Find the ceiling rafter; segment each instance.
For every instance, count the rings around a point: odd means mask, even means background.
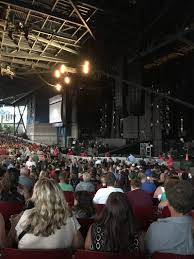
[[[4,40],[5,32],[4,34],[5,28],[6,30],[8,16],[9,16],[10,7],[9,4],[6,11],[5,20],[4,29],[2,33],[3,33],[2,38],[1,44],[1,48],[2,48]]]
[[[0,3],[7,5],[8,3],[11,7],[12,6],[24,9],[28,11],[29,9],[32,12],[36,13],[42,16],[49,16],[51,18],[55,19],[59,21],[64,21],[64,19],[65,19],[63,15],[57,12],[57,13],[52,12],[49,10],[44,9],[40,7],[38,8],[37,8],[33,5],[29,5],[28,3],[19,1],[16,2],[12,0],[0,0]],[[82,26],[85,27],[84,24],[80,23],[70,20],[68,20],[68,22],[78,26]]]
[[[95,39],[95,37],[93,33],[89,27],[87,23],[82,16],[77,7],[76,4],[74,4],[72,0],[69,0],[69,1],[73,7],[74,10],[77,14],[80,19],[83,23],[84,25],[87,29],[91,36]]]
[[[55,0],[51,1],[33,0],[0,0],[0,10],[9,10],[6,15],[0,22],[0,44],[1,48],[0,53],[0,61],[11,64],[17,68],[17,71],[21,70],[23,71],[25,66],[29,68],[36,66],[43,70],[54,67],[58,63],[66,63],[65,61],[72,58],[72,55],[78,55],[81,48],[82,44],[86,38],[85,34],[94,38],[94,36],[89,26],[90,18],[99,10],[94,6],[83,3],[79,1],[69,0]]]

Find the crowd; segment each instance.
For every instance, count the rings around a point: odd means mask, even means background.
[[[193,179],[189,171],[178,171],[171,167],[151,162],[146,163],[143,159],[136,164],[125,161],[113,161],[110,157],[106,160],[87,160],[70,156],[62,156],[57,146],[53,147],[26,143],[8,136],[0,136],[0,149],[7,151],[0,157],[0,208],[2,202],[13,204],[22,204],[20,213],[11,215],[8,225],[4,215],[0,213],[0,247],[12,247],[38,249],[46,249],[69,248],[73,251],[80,248],[91,250],[107,252],[120,252],[134,254],[141,252],[151,254],[158,252],[171,253],[185,255],[194,255],[194,237],[192,211],[194,204]],[[83,218],[87,224],[87,231],[83,232]]]

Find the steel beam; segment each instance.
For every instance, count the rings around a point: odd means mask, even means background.
[[[19,48],[23,50],[28,50],[28,51],[30,50],[36,52],[40,52],[40,53],[42,52],[42,48],[39,46],[34,47],[34,49],[30,48],[30,47],[28,43],[23,41],[23,42],[20,43]],[[14,49],[15,50],[17,50],[18,46],[14,41],[13,43],[13,39],[12,41],[9,37],[5,36],[6,37],[4,41],[3,46],[8,46]]]
[[[1,45],[0,49],[1,48],[2,49],[4,39],[5,33],[7,22],[7,21],[9,14],[10,8],[9,5],[6,11],[5,23],[3,27],[4,27],[2,38]]]
[[[84,20],[77,7],[73,2],[72,0],[69,0],[70,3],[74,9],[80,19],[90,34],[95,40],[95,37],[93,33],[89,27],[86,21]]]
[[[40,63],[35,63],[32,61],[25,60],[25,61],[21,58],[22,59],[16,58],[13,59],[15,60],[11,59],[13,58],[7,57],[0,56],[0,61],[8,63],[14,62],[13,63],[27,66],[31,66],[33,68],[31,69],[38,68],[39,68],[50,71],[52,67],[51,65],[46,65],[39,62]],[[77,69],[72,67],[66,66],[66,68],[67,72],[72,73],[77,73]],[[64,60],[63,63],[65,63]]]
[[[190,46],[194,47],[194,42],[190,40],[185,38],[186,37],[179,37],[178,39],[182,42],[188,45],[189,46]]]
[[[60,33],[60,31],[62,27],[61,25],[59,29],[57,32],[58,33],[49,30],[46,28],[42,26],[40,30],[40,28],[37,27],[39,26],[35,26],[33,27],[32,25],[32,31],[39,33],[45,34],[50,36],[54,36],[58,38],[60,39],[58,40],[62,39],[66,42],[64,43],[68,42],[66,43],[75,42],[77,39],[77,37],[65,34],[66,33]],[[64,23],[61,24],[64,25],[65,21]]]
[[[24,24],[25,26],[27,22],[30,14],[30,12],[29,10],[25,20]],[[22,38],[22,33],[21,31],[20,37],[18,43],[18,48],[20,43],[20,42]]]
[[[7,5],[13,6],[13,7],[26,9],[28,11],[34,12],[38,14],[42,17],[43,15],[48,16],[61,21],[67,20],[67,22],[71,23],[72,24],[76,24],[74,25],[85,27],[85,25],[81,23],[76,22],[69,20],[66,19],[63,15],[57,12],[58,13],[52,12],[41,7],[37,8],[33,5],[30,5],[27,3],[19,1],[16,2],[15,0],[0,0],[0,3]]]
[[[153,94],[161,98],[162,98],[173,101],[174,103],[178,103],[182,105],[191,109],[194,109],[194,104],[189,103],[178,98],[170,96],[170,95],[166,93],[162,93],[148,87],[146,87],[142,85],[135,82],[122,79],[121,82],[131,87],[133,87],[144,91],[150,94]],[[103,71],[97,71],[95,72],[106,77],[111,78],[115,80],[119,78],[118,77],[117,75],[110,74]]]
[[[24,128],[25,134],[27,132],[26,129],[23,118],[24,112],[26,110],[27,104],[24,106],[24,108],[22,112],[21,111],[19,106],[17,106],[19,111],[20,117],[20,119],[18,123],[16,128],[15,133],[18,133],[18,129],[20,124],[22,124]]]
[[[13,63],[11,62],[18,64],[24,65],[27,66],[31,66],[32,68],[36,67],[48,70],[50,70],[51,66],[50,66],[40,63],[35,64],[32,60],[32,63],[31,61],[27,61],[23,62],[25,61],[21,59],[18,59],[14,58],[14,61],[12,58],[6,57],[0,57],[0,61],[8,63]]]
[[[49,18],[49,16],[47,16],[44,22],[41,27],[41,31],[43,29],[45,25]],[[30,50],[29,55],[31,52],[34,48],[37,42],[37,39],[36,39],[33,44],[32,46],[32,50]],[[41,32],[39,30],[38,35],[39,37]]]
[[[45,38],[38,36],[33,35],[29,35],[29,39],[30,38],[34,40],[36,40],[36,39],[40,42],[48,44],[49,42],[49,45],[59,49],[61,49],[68,52],[75,54],[79,54],[78,51],[74,50],[64,46],[53,41],[50,42],[50,40],[48,40]]]
[[[45,38],[38,36],[29,34],[29,36],[28,37],[35,41],[37,40],[37,41],[48,44],[49,42],[49,45],[59,49],[62,49],[63,50],[77,55],[78,53],[79,55],[78,51],[72,49],[63,45],[59,44],[54,41],[51,41],[51,42]],[[3,45],[7,45],[7,42],[12,42],[11,43],[11,45],[17,48],[22,49],[22,48],[19,44],[19,46],[10,39],[8,37],[8,41],[7,40],[5,44],[3,42]],[[35,46],[31,48],[30,47],[28,43],[26,43],[26,47],[29,51],[29,49],[32,51],[37,51],[35,48]],[[39,47],[38,51],[41,52],[42,54],[43,49]],[[5,33],[7,32],[2,31]]]
[[[144,51],[142,51],[137,54],[133,57],[129,59],[128,60],[128,64],[132,63],[134,61],[138,58],[141,58],[146,56],[152,53],[173,42],[173,41],[181,39],[181,38],[194,30],[194,25],[192,24],[189,29],[179,32],[178,32],[175,34],[169,35],[167,39],[163,41],[162,41],[158,44],[151,47],[149,47]]]
[[[51,10],[51,12],[53,12],[56,6],[59,1],[60,0],[55,0],[55,2]]]
[[[87,18],[86,22],[88,22],[95,13],[96,13],[97,9],[95,10],[94,11],[90,16],[90,17]],[[74,43],[76,44],[84,37],[86,33],[85,32],[83,36],[83,33],[81,37],[80,35],[80,38]],[[72,36],[75,36],[77,32],[82,28],[80,26],[73,34]]]
[[[11,57],[15,58],[26,59],[39,60],[48,62],[65,63],[64,60],[55,58],[54,57],[42,56],[34,54],[30,54],[27,52],[21,51],[14,53],[8,53],[0,51],[0,57],[4,56],[5,57]]]

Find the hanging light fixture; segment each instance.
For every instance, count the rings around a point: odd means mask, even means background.
[[[62,88],[61,84],[56,84],[55,87],[57,91],[60,91]]]
[[[61,74],[59,70],[56,70],[55,72],[55,76],[56,78],[60,78]]]

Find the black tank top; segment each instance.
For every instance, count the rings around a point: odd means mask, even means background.
[[[103,226],[95,223],[93,225],[92,223],[91,234],[92,242],[91,249],[97,251],[118,252],[116,251],[111,251],[110,247],[109,240],[106,240]],[[135,235],[133,239],[129,240],[128,253],[131,254],[132,254],[140,252],[140,247],[138,237],[138,235]]]

